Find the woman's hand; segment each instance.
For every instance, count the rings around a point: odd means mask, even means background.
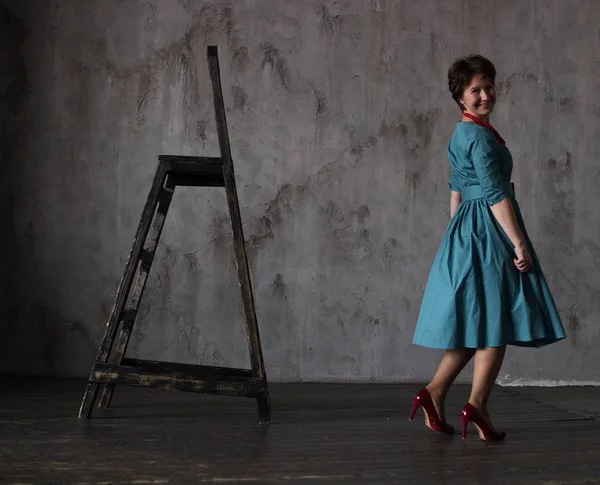
[[[516,256],[514,263],[517,268],[520,272],[526,272],[530,271],[533,265],[532,258],[526,246],[523,244],[515,247],[514,249]]]

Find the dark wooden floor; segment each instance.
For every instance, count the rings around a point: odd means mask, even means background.
[[[274,416],[271,425],[259,425],[254,400],[118,386],[111,410],[98,410],[91,421],[76,419],[85,381],[0,377],[0,484],[171,484],[212,483],[238,484],[257,483],[324,484],[503,484],[600,484],[600,424],[591,413],[568,411],[552,404],[551,390],[543,398],[508,389],[496,389],[493,401],[494,423],[509,434],[505,442],[498,444],[480,442],[473,428],[467,440],[437,434],[424,427],[420,411],[418,421],[407,421],[412,396],[418,387],[410,385],[318,385],[308,384],[270,385]],[[446,406],[453,425],[459,425],[458,413],[469,391],[465,386],[455,386]],[[556,397],[568,395],[569,389],[556,389]],[[578,389],[583,399],[595,390]]]

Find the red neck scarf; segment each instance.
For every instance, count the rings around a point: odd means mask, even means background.
[[[484,121],[478,117],[471,114],[465,111],[464,110],[463,115],[463,116],[488,129],[493,133],[499,142],[503,145],[505,145],[505,141],[495,129],[492,125]]]

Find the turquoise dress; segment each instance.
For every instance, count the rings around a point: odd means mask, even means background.
[[[513,164],[509,150],[499,142],[491,130],[473,122],[459,122],[449,143],[450,180],[449,185],[452,191],[461,191],[461,201],[444,235],[429,275],[413,340],[414,344],[428,347],[449,349],[464,348],[480,348],[507,345],[530,347],[540,347],[565,338],[563,326],[534,249],[526,232],[522,216],[510,182]],[[511,197],[517,220],[526,239],[533,261],[533,268],[528,273],[521,273],[514,265],[515,254],[512,243],[493,215],[490,206],[507,197]]]

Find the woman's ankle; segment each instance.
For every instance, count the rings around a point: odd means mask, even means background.
[[[432,398],[433,399],[439,402],[443,402],[446,398],[447,390],[443,389],[440,388],[430,383],[426,387]]]
[[[486,413],[487,411],[487,401],[480,398],[471,396],[468,400],[468,402],[480,412],[482,413]]]

